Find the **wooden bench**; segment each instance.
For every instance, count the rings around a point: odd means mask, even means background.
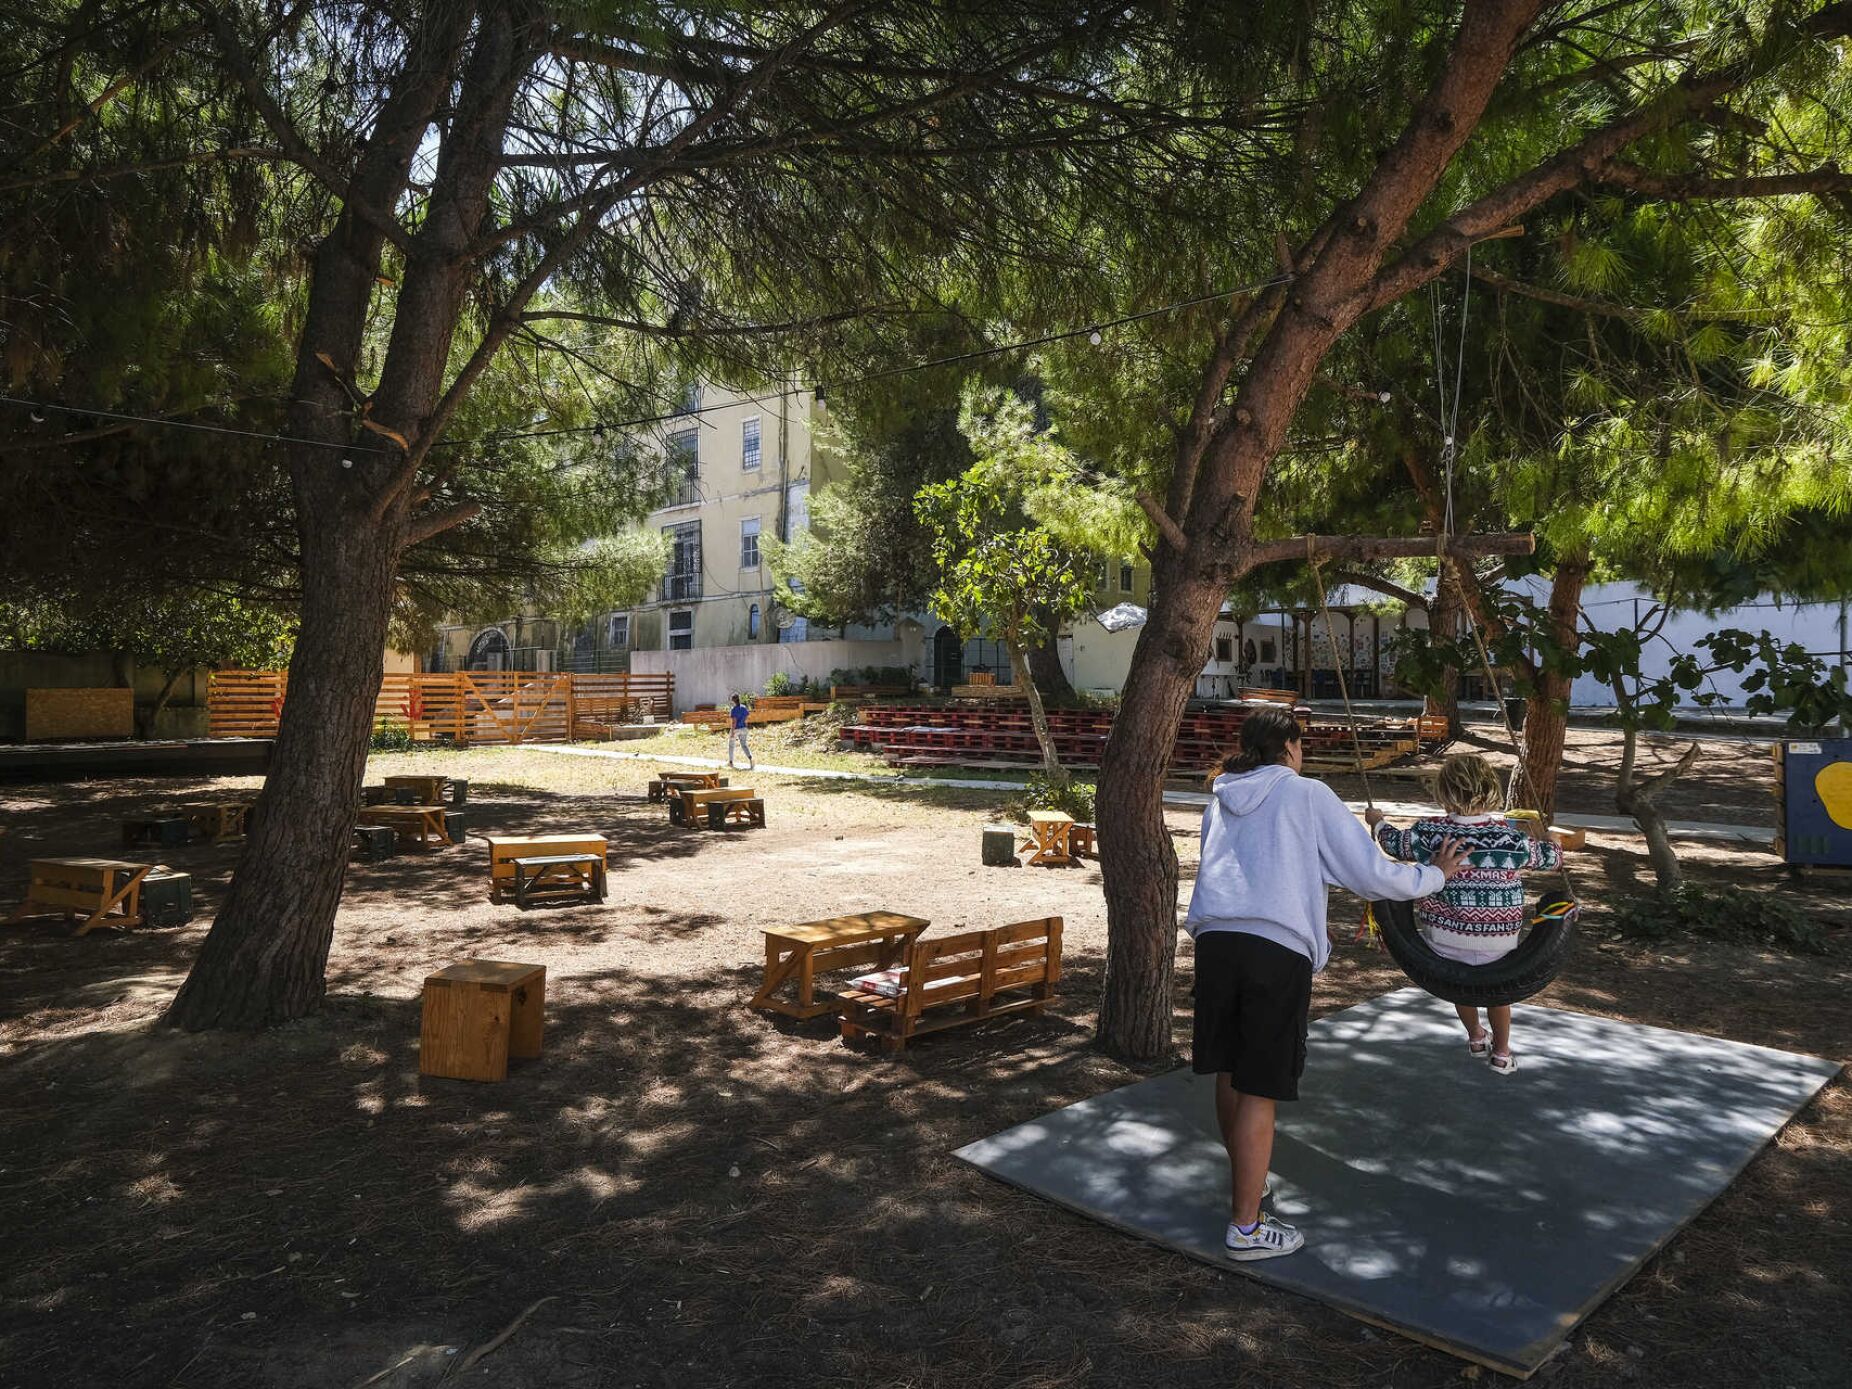
[[[105,859],[73,858],[31,860],[27,897],[7,919],[6,925],[33,917],[55,915],[71,921],[82,917],[73,934],[80,936],[100,926],[129,927],[143,924],[140,895],[143,882],[157,866]]]
[[[764,804],[754,789],[726,787],[683,791],[671,803],[671,819],[685,828],[723,827],[726,822],[725,809],[719,822],[713,818],[713,810],[718,807],[724,808],[734,803],[757,802],[756,824],[764,825]],[[749,816],[753,813],[749,810],[743,813]]]
[[[252,802],[232,802],[217,804],[198,804],[179,807],[179,812],[187,818],[190,824],[193,838],[215,844],[243,838],[248,831]]]
[[[355,825],[350,857],[366,862],[377,861],[394,856],[396,848],[396,834],[390,826],[376,825]]]
[[[524,907],[534,900],[604,900],[606,889],[607,842],[604,836],[592,834],[564,835],[488,835],[491,901],[515,900]],[[560,861],[553,871],[544,871],[555,860]],[[525,900],[521,895],[524,879],[528,890]],[[525,873],[520,866],[523,860],[529,865]]]
[[[648,800],[653,803],[662,803],[672,792],[687,788],[708,789],[727,786],[728,782],[726,777],[716,772],[660,772],[647,785]]]
[[[514,893],[517,904],[524,909],[538,902],[585,901],[595,903],[605,900],[605,861],[600,854],[563,854],[512,859],[514,870]]]
[[[413,804],[436,805],[444,803],[449,778],[441,775],[391,775],[383,778],[383,785],[391,791],[410,790],[414,797]]]
[[[1097,857],[1096,828],[1092,823],[1076,822],[1070,827],[1068,834],[1068,845],[1070,854],[1075,857]]]
[[[1041,1014],[1054,1001],[1061,968],[1062,917],[1053,917],[934,938],[916,936],[909,942],[902,967],[861,977],[837,997],[844,1040],[876,1036],[884,1050],[900,1051],[912,1037],[1019,1011]]]
[[[121,823],[122,842],[125,847],[147,844],[165,847],[186,845],[191,837],[191,823],[184,815],[124,818]]]
[[[544,1014],[545,966],[471,959],[458,962],[425,978],[422,1003],[420,1073],[428,1076],[499,1082],[506,1078],[509,1057],[538,1057],[541,1053]]]
[[[729,823],[741,824],[749,828],[764,828],[766,823],[764,799],[750,795],[746,797],[731,797],[725,800],[707,800],[704,804],[708,829],[724,830]]]

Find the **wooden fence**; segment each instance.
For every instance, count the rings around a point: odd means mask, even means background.
[[[460,746],[578,741],[606,737],[611,727],[646,713],[667,719],[672,709],[673,675],[665,673],[615,674],[562,674],[517,672],[387,673],[375,706],[375,728],[406,727],[415,741],[446,741]],[[209,729],[213,737],[269,737],[275,735],[287,693],[287,671],[236,670],[213,672],[208,693]]]

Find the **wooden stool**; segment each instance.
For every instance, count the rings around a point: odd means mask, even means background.
[[[425,978],[423,997],[420,1068],[423,1075],[495,1082],[506,1078],[509,1057],[533,1058],[541,1054],[545,984],[545,966],[483,960],[463,960]]]

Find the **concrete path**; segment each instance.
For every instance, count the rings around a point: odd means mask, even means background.
[[[1006,780],[940,778],[837,770],[825,770],[760,763],[753,770],[771,775],[860,782],[894,786],[943,787],[1004,792],[1026,790],[1026,783]],[[1760,846],[1771,846],[1774,836],[1773,828],[1704,822],[1668,821],[1667,828],[1672,837]],[[720,759],[639,753],[610,749],[566,745],[528,744],[529,750],[561,755],[646,762],[725,770],[728,765]],[[1609,834],[1639,835],[1631,819],[1621,816],[1566,814],[1557,817],[1557,824]],[[1412,817],[1427,813],[1434,808],[1426,803],[1379,799],[1377,806],[1394,817]],[[1206,793],[1167,790],[1163,799],[1169,806],[1203,808],[1209,802]],[[1346,802],[1354,811],[1362,812],[1363,802]]]

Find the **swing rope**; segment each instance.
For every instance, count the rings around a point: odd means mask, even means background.
[[[1312,535],[1307,535],[1307,556],[1330,643],[1341,695],[1357,761],[1357,769],[1361,775],[1368,809],[1376,809],[1357,718],[1349,695],[1344,663],[1337,659],[1338,651],[1332,616]]]
[[[1444,961],[1421,941],[1406,903],[1382,904],[1398,913],[1391,931],[1384,932],[1372,904],[1367,903],[1357,937],[1387,943],[1398,962],[1417,982],[1455,1003],[1514,1003],[1543,987],[1556,972],[1577,912],[1578,900],[1562,849],[1557,849],[1555,866],[1564,886],[1564,900],[1540,905],[1525,945],[1513,954],[1527,957],[1520,974],[1493,981],[1483,973],[1493,966],[1472,966],[1462,973],[1457,963]],[[1437,587],[1447,580],[1449,563],[1463,599],[1461,606],[1501,722],[1513,751],[1514,765],[1506,784],[1504,809],[1509,814],[1521,777],[1535,799],[1540,799],[1528,771],[1526,744],[1513,723],[1503,697],[1489,649],[1465,592],[1465,579],[1448,547],[1455,527],[1454,487],[1458,413],[1462,394],[1471,282],[1471,251],[1468,247],[1453,391],[1448,393],[1442,311],[1437,290],[1431,293],[1444,485],[1443,513],[1437,536]],[[1315,548],[1308,536],[1307,557],[1332,646],[1340,689],[1369,809],[1375,810],[1359,729],[1342,662],[1336,661],[1335,631]],[[1531,973],[1533,963],[1542,967],[1540,975]]]

